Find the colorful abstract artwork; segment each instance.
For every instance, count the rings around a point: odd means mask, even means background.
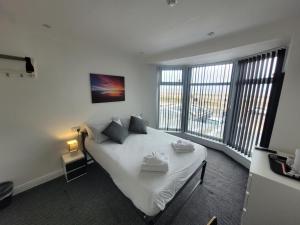
[[[90,78],[91,92],[92,103],[112,102],[119,101],[125,101],[125,86],[124,77],[120,76],[116,76],[99,74],[90,74]]]

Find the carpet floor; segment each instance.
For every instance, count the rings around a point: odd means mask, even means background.
[[[58,178],[15,196],[11,205],[0,211],[0,225],[126,225],[139,225],[145,224],[137,214],[129,200],[119,191],[110,178],[99,165],[94,164],[89,166],[88,174],[72,182],[66,184],[64,177]],[[208,152],[208,162],[205,176],[203,184],[197,188],[190,199],[183,205],[184,200],[196,179],[192,180],[189,184],[157,222],[158,225],[168,224],[181,225],[205,225],[212,216],[217,216],[219,224],[224,225],[239,225],[241,216],[244,197],[248,175],[248,171],[237,163],[222,153],[209,149]],[[177,209],[182,206],[180,211]]]

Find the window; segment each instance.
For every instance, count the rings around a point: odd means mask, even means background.
[[[186,132],[201,137],[221,142],[232,147],[232,148],[246,156],[251,156],[251,150],[254,145],[259,145],[264,147],[268,147],[272,132],[284,76],[283,68],[285,53],[285,48],[272,51],[255,55],[255,56],[234,61],[229,63],[192,66],[172,69],[163,67],[160,71],[159,98],[159,128],[164,130]]]
[[[279,99],[275,100],[269,101],[276,95],[280,94],[275,92],[279,79],[282,86],[283,77],[282,70],[285,50],[279,50],[259,55],[246,59],[240,60],[238,63],[238,79],[236,83],[236,92],[234,100],[233,115],[231,126],[230,136],[228,144],[240,152],[251,157],[251,150],[253,146],[259,144],[268,148],[269,140],[264,144],[266,138],[270,140],[272,129],[266,129],[264,124],[271,123],[273,125]],[[274,118],[271,119],[272,115],[267,116],[268,111],[272,110],[272,109],[276,103],[276,109],[270,114],[274,114]],[[265,132],[265,136],[263,139],[263,132]],[[281,72],[279,74],[276,70]],[[275,83],[275,90],[273,87]]]
[[[197,135],[221,141],[223,140],[224,127],[227,111],[227,107],[232,71],[232,63],[226,64],[193,67],[191,70],[191,76],[189,100],[188,125],[187,132]]]
[[[183,92],[183,71],[175,69],[167,69],[161,71],[160,81],[159,94],[160,92],[159,99],[159,129],[178,131],[182,130],[181,129],[182,108]]]

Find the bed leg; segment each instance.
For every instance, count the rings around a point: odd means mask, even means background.
[[[152,220],[151,219],[148,223],[148,225],[155,225],[155,222]]]
[[[143,218],[145,222],[145,224],[150,225],[155,225],[155,221],[149,217],[144,214],[143,217]]]
[[[202,167],[201,175],[201,179],[200,184],[202,184],[204,179],[205,172],[207,163],[205,160],[204,163]]]

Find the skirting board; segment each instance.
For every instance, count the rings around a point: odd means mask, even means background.
[[[42,176],[29,181],[23,184],[19,185],[14,188],[14,195],[15,195],[30,189],[44,183],[54,179],[63,175],[63,169],[59,169],[61,170],[54,171]]]
[[[25,191],[42,184],[52,180],[61,176],[64,175],[63,170],[64,169],[59,169],[61,170],[54,171],[42,176],[29,181],[23,184],[19,185],[14,188],[14,195],[18,194]],[[95,161],[91,160],[87,162],[89,163],[87,164],[91,164]]]

